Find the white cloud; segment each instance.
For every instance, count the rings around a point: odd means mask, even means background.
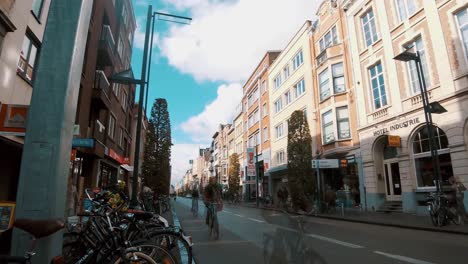
[[[273,50],[282,49],[307,19],[313,18],[317,7],[322,1],[304,0],[246,0],[229,1],[213,0],[166,0],[177,8],[189,10],[193,17],[192,25],[182,26],[172,26],[168,35],[161,39],[161,47],[163,55],[167,57],[171,65],[178,68],[181,72],[191,74],[196,80],[224,81],[233,82],[244,81],[251,73],[261,58],[267,50]]]
[[[150,4],[151,2],[151,0],[136,0],[136,5],[139,6],[146,6]]]
[[[186,171],[190,168],[189,161],[191,159],[195,159],[198,154],[199,147],[203,147],[196,144],[174,144],[171,151],[172,152],[171,159],[172,172],[171,173],[171,183],[175,186],[178,181],[184,176]]]
[[[144,48],[145,34],[146,26],[146,22],[145,18],[140,17],[136,19],[137,25],[134,36],[134,47],[143,50]],[[153,37],[153,48],[158,47],[160,40],[159,34],[155,31]]]
[[[240,102],[242,95],[242,86],[238,83],[234,83],[227,85],[222,85],[218,87],[216,99],[205,106],[204,111],[194,116],[193,116],[183,123],[180,126],[183,131],[189,135],[194,142],[210,142],[211,135],[215,132],[220,123],[230,123],[232,120],[235,108]]]

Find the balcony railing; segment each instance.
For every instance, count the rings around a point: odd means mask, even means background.
[[[94,83],[93,96],[93,100],[97,103],[97,107],[102,109],[109,108],[110,106],[110,85],[105,74],[102,70],[96,70]]]
[[[113,61],[114,53],[115,42],[113,36],[111,28],[109,25],[104,25],[102,29],[102,30],[99,43],[98,64],[108,65],[112,65]]]

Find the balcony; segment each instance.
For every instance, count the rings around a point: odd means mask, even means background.
[[[92,97],[93,101],[99,109],[109,109],[110,107],[110,85],[104,72],[100,70],[96,70],[94,85]]]
[[[98,64],[104,66],[108,66],[113,65],[114,51],[115,43],[112,32],[111,27],[108,25],[104,25],[102,29],[102,30],[99,42],[98,53]]]

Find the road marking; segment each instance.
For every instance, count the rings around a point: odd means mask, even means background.
[[[252,242],[245,240],[218,240],[214,241],[198,242],[195,245],[196,247],[201,246],[209,246],[225,244],[239,244],[248,243],[252,243]]]
[[[283,214],[272,213],[274,214],[270,214],[269,216],[279,216]]]
[[[264,223],[264,221],[252,218],[247,218],[250,220],[261,223]]]
[[[425,261],[412,258],[398,255],[391,254],[379,251],[374,251],[374,253],[381,255],[398,260],[403,261],[410,263],[417,264],[433,264],[435,263]]]
[[[232,212],[231,211],[223,210],[223,212],[230,214],[232,214]]]
[[[314,234],[307,234],[307,236],[321,240],[344,246],[347,247],[355,249],[362,248],[364,247],[356,244],[354,244],[334,239],[323,236],[318,235]]]
[[[243,215],[237,214],[232,214],[239,217],[245,217]]]

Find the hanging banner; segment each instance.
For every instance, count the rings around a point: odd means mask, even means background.
[[[247,148],[247,176],[256,176],[255,165],[255,149],[253,148]]]
[[[264,150],[262,154],[263,156],[263,160],[264,164],[263,165],[264,169],[264,173],[266,173],[268,170],[270,166],[269,167],[271,160],[270,162],[271,158],[270,151],[269,149],[265,150]]]

